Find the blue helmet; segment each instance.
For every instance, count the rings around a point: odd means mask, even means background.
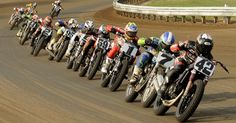
[[[166,45],[171,45],[175,42],[175,38],[173,34],[171,33],[173,32],[165,32],[161,35],[160,40],[160,41]]]

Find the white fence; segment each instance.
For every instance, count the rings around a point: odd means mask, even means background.
[[[206,21],[206,17],[214,17],[214,22],[216,23],[218,19],[218,17],[223,17],[225,22],[226,23],[230,23],[230,18],[234,16],[236,16],[236,7],[157,7],[145,6],[131,5],[120,3],[119,0],[114,0],[113,3],[113,5],[114,9],[118,11],[117,13],[123,15],[132,17],[136,17],[138,15],[141,19],[142,17],[144,18],[146,17],[150,19],[151,17],[149,16],[153,16],[155,20],[156,16],[160,16],[162,18],[163,16],[166,17],[166,20],[169,21],[169,17],[174,17],[176,21],[177,16],[181,16],[182,17],[182,21],[185,22],[185,16],[191,16],[192,18],[192,20],[195,24],[195,16],[201,16],[202,18],[202,22],[205,23]]]

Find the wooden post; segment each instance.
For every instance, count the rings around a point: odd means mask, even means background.
[[[148,16],[148,20],[152,19],[151,18],[149,13],[147,16]]]
[[[166,16],[166,22],[169,22],[169,16]]]
[[[140,20],[141,18],[141,14],[139,12],[138,17]]]
[[[224,23],[226,24],[230,24],[231,17],[227,16],[228,17],[224,17]]]
[[[185,23],[186,21],[186,16],[182,16],[182,22]]]
[[[142,19],[145,19],[145,14],[142,14]]]
[[[160,20],[163,20],[163,16],[160,16]]]
[[[157,16],[155,15],[153,15],[153,20],[157,20]]]
[[[202,16],[202,23],[205,24],[206,22],[206,17],[204,16]]]
[[[174,16],[174,22],[177,22],[177,16]]]
[[[214,16],[214,23],[217,23],[218,21],[218,17],[216,16]]]
[[[196,23],[196,21],[195,16],[192,16],[192,23]]]
[[[136,18],[136,13],[133,13],[133,18]]]

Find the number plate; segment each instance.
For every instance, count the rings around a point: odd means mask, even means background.
[[[214,72],[215,68],[215,67],[214,63],[207,59],[203,57],[199,57],[201,56],[197,57],[197,58],[194,64],[194,69],[202,73],[207,76],[212,76]]]
[[[43,34],[46,36],[50,36],[52,32],[52,30],[48,28],[44,28],[46,27],[42,28]]]
[[[125,52],[124,53],[129,56],[135,57],[137,52],[138,52],[138,48],[137,50],[136,46],[132,45],[128,43],[124,43],[124,44],[121,48],[121,52]]]
[[[110,42],[109,39],[102,38],[98,38],[97,43],[96,45],[100,48],[105,49],[107,50],[110,46]]]
[[[70,30],[66,29],[68,30],[66,30],[64,35],[66,35],[66,37],[71,38],[74,34],[74,32]]]
[[[160,51],[157,57],[157,60],[158,64],[162,65],[163,67],[167,68],[173,65],[174,63],[174,57],[172,55],[161,51],[161,53]]]

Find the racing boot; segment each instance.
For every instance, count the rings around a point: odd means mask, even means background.
[[[22,34],[22,29],[19,29],[19,30],[16,35],[18,37],[20,37]]]
[[[66,51],[65,56],[68,57],[70,56],[71,52],[72,48],[73,49],[75,42],[76,41],[70,41],[70,42]]]
[[[107,73],[107,71],[111,63],[112,59],[108,57],[106,57],[106,60],[102,67],[101,72],[103,73]]]
[[[131,85],[134,85],[139,79],[142,73],[142,69],[135,65],[133,72],[133,73],[130,80],[129,81]]]

